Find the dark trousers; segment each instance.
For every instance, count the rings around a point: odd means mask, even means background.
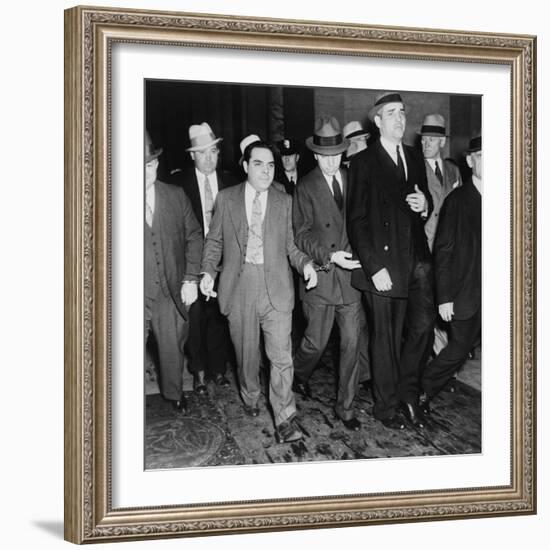
[[[362,306],[360,301],[349,304],[332,305],[322,304],[313,304],[303,301],[303,308],[304,314],[307,323],[302,341],[295,355],[294,362],[295,376],[303,381],[307,381],[313,372],[323,353],[328,342],[333,325],[335,320],[340,331],[339,381],[335,411],[340,418],[348,421],[353,415],[352,406],[358,384],[359,364],[359,343],[361,327]]]
[[[186,346],[189,356],[189,371],[195,374],[203,370],[207,376],[212,377],[218,373],[225,374],[227,362],[230,358],[231,343],[226,319],[220,312],[217,299],[206,300],[204,296],[199,291],[199,297],[191,306],[189,312],[189,335]]]
[[[159,365],[159,383],[161,394],[167,399],[176,400],[180,399],[183,386],[184,346],[188,331],[188,324],[175,305],[171,296],[165,296],[163,292],[159,291],[154,299],[145,297],[145,343],[146,345],[150,330],[154,335],[158,347]]]
[[[422,379],[422,386],[424,390],[430,398],[436,395],[446,384],[453,376],[466,360],[468,354],[472,349],[476,343],[481,329],[481,310],[478,310],[471,318],[464,320],[452,320],[450,323],[450,331],[449,341],[446,347],[426,367]]]
[[[390,298],[366,291],[367,313],[370,332],[371,365],[375,403],[373,413],[376,419],[392,418],[401,402],[415,403],[418,399],[420,370],[426,355],[426,351],[433,335],[435,316],[431,267],[428,263],[416,262],[410,270],[408,298]]]

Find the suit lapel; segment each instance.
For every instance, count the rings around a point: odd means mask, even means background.
[[[238,244],[242,248],[246,242],[248,222],[247,221],[245,201],[245,183],[243,182],[231,196],[229,207],[230,218],[235,230]]]
[[[334,220],[342,222],[342,214],[339,210],[333,195],[323,174],[320,168],[318,166],[314,169],[318,191],[318,199],[322,202],[323,206]],[[345,205],[345,200],[344,189],[342,189],[344,200]]]
[[[379,141],[374,144],[376,157],[378,161],[382,177],[379,181],[384,190],[393,196],[395,201],[399,208],[408,213],[409,211],[407,204],[404,199],[406,194],[399,180],[397,170],[397,166],[387,151],[385,150],[380,141]],[[410,168],[410,163],[407,161],[408,176],[411,177]]]

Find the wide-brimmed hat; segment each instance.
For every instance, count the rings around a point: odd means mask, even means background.
[[[193,125],[189,127],[189,138],[191,146],[185,150],[189,152],[192,152],[204,149],[221,141],[224,138],[216,138],[209,124],[204,122],[199,125]]]
[[[306,145],[312,152],[324,155],[336,155],[345,151],[349,145],[349,140],[343,137],[339,124],[336,118],[331,116],[321,116],[316,119],[314,134],[306,139]]]
[[[258,135],[254,134],[250,134],[241,140],[239,147],[241,152],[241,156],[238,162],[240,166],[241,165],[242,165],[244,158],[244,152],[248,145],[261,141],[261,139]]]
[[[343,134],[347,139],[351,139],[365,136],[366,138],[370,137],[370,133],[363,129],[363,128],[359,121],[350,121],[344,126],[343,130]]]
[[[145,164],[156,158],[162,154],[163,150],[162,148],[155,149],[148,131],[145,131]]]
[[[405,106],[400,94],[397,92],[386,91],[377,95],[373,107],[369,110],[368,117],[370,120],[374,121],[375,116],[379,113],[380,110],[385,104],[399,102]]]
[[[281,156],[287,156],[300,153],[299,152],[298,148],[293,140],[288,139],[284,139],[276,143],[277,147]]]
[[[448,135],[446,132],[445,124],[445,120],[443,116],[434,112],[433,114],[429,114],[424,117],[421,128],[418,134],[422,136],[443,137],[447,137]]]
[[[481,136],[476,136],[471,139],[470,139],[468,148],[466,152],[466,154],[477,152],[482,150],[482,145]]]

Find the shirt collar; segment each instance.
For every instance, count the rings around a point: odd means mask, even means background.
[[[480,194],[482,194],[482,189],[483,185],[482,184],[482,180],[474,175],[472,175],[472,181],[474,185]]]

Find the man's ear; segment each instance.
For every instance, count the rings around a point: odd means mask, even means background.
[[[243,161],[243,164],[242,164],[244,172],[247,174],[248,174],[248,163],[247,161]]]
[[[374,121],[377,127],[380,128],[381,122],[381,118],[378,114],[374,116]]]
[[[467,154],[469,155],[466,155],[466,160],[467,164],[471,169],[473,166],[473,164],[471,159],[471,155]]]

